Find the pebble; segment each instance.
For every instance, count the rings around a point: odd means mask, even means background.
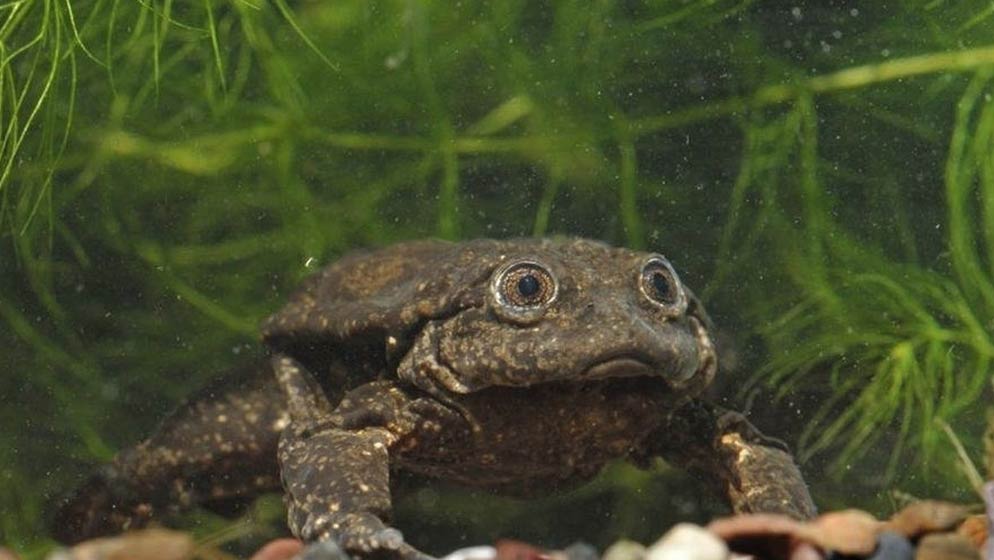
[[[443,557],[441,560],[494,560],[497,555],[496,547],[490,546],[473,546],[456,550]]]
[[[643,544],[629,540],[619,540],[610,546],[603,554],[602,560],[644,560],[646,553],[646,548]]]
[[[795,544],[789,554],[789,560],[821,560],[825,558],[825,556],[820,549],[810,543],[804,542],[800,542]]]
[[[280,538],[267,543],[257,551],[253,555],[250,560],[289,560],[293,558],[301,552],[304,546],[300,540],[293,538]]]
[[[565,556],[567,560],[599,560],[600,557],[596,548],[589,544],[582,542],[576,542],[565,548],[562,552]]]
[[[136,558],[147,560],[187,560],[192,557],[196,548],[193,538],[182,532],[163,529],[143,529],[112,537],[98,538],[81,543],[71,548],[55,549],[47,555],[47,560],[114,560]]]
[[[876,547],[872,554],[866,557],[869,560],[913,560],[915,557],[915,549],[909,540],[903,535],[893,531],[883,531],[877,536]],[[829,560],[845,558],[853,558],[836,554],[829,555]]]
[[[983,486],[983,490],[982,494],[985,505],[986,513],[988,520],[987,524],[988,534],[983,549],[983,557],[989,560],[994,559],[994,481],[988,481]]]
[[[919,541],[915,555],[915,560],[980,560],[981,556],[966,537],[955,533],[936,533],[926,535]]]
[[[905,507],[894,515],[886,524],[890,529],[912,539],[916,539],[922,535],[929,533],[952,530],[968,517],[971,508],[966,506],[938,500],[920,500]]]
[[[675,526],[646,551],[645,560],[727,560],[729,553],[726,544],[716,536],[702,527],[687,523],[682,523]]]
[[[297,556],[295,560],[327,560],[332,559],[349,560],[349,556],[344,552],[334,540],[321,540],[323,541],[314,542],[306,546]]]

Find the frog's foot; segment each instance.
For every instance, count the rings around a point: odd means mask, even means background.
[[[717,431],[722,434],[735,433],[741,434],[742,438],[749,442],[756,444],[781,450],[790,454],[789,446],[783,440],[769,436],[763,433],[757,428],[741,413],[729,410],[722,410],[716,419]]]
[[[315,541],[301,552],[298,558],[302,560],[347,560],[354,557],[399,560],[435,560],[430,556],[421,552],[405,542],[401,531],[384,524],[381,520],[372,514],[363,513],[359,514],[327,515],[310,516],[299,532],[304,541]]]
[[[63,499],[52,521],[52,532],[56,539],[63,543],[72,544],[96,537],[117,533],[130,528],[139,528],[145,525],[152,516],[152,507],[148,504],[135,502],[131,489],[115,465],[106,465],[97,471],[69,497]]]
[[[726,491],[734,510],[738,512],[772,512],[783,513],[797,519],[812,519],[818,514],[802,476],[786,444],[781,440],[767,436],[754,427],[743,415],[732,411],[724,411],[717,419],[718,434],[717,447],[726,461],[725,466],[728,477],[725,481]]]

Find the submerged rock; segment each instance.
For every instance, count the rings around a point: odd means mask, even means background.
[[[983,549],[984,545],[988,538],[988,520],[986,515],[973,515],[964,520],[957,529],[957,533],[965,537],[979,550]]]
[[[115,537],[99,538],[84,542],[69,549],[59,549],[48,555],[48,560],[128,560],[139,558],[146,560],[187,560],[193,557],[195,544],[191,536],[182,532],[163,529],[146,529],[129,532]]]
[[[890,531],[883,531],[878,535],[877,546],[872,555],[868,557],[868,560],[913,560],[915,557],[915,549],[911,542],[904,536],[898,533]]]
[[[610,546],[604,553],[602,557],[603,560],[644,560],[646,553],[646,548],[643,544],[629,540],[619,540]]]
[[[888,528],[913,539],[928,533],[952,530],[961,523],[969,516],[970,508],[959,504],[935,500],[921,500],[904,507],[885,523]]]
[[[813,551],[834,551],[848,556],[866,557],[873,553],[877,545],[877,534],[881,525],[873,516],[860,510],[851,509],[826,514],[810,522],[802,522],[782,515],[772,514],[746,514],[715,520],[707,528],[726,541],[732,551],[768,558],[813,558]]]
[[[675,526],[660,539],[646,550],[645,560],[724,560],[728,558],[729,552],[727,545],[713,533],[702,527],[688,523],[683,523]]]
[[[600,560],[600,557],[596,548],[584,542],[576,542],[567,547],[562,551],[561,555],[565,556],[565,560]]]
[[[495,560],[497,556],[497,551],[495,547],[491,546],[473,546],[455,550],[444,557],[440,560]]]
[[[282,538],[271,541],[258,550],[251,558],[251,560],[289,560],[295,557],[303,548],[303,544],[300,540],[292,538]]]
[[[979,552],[966,537],[955,533],[934,533],[924,536],[918,543],[915,554],[915,560],[982,560]]]

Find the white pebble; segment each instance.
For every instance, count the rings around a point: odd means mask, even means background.
[[[646,560],[727,560],[729,553],[728,549],[723,541],[713,534],[699,526],[687,523],[683,523],[675,526],[647,550]]]
[[[496,548],[489,546],[476,546],[459,549],[443,557],[441,560],[494,560],[496,557]]]
[[[621,540],[611,545],[603,554],[602,560],[644,560],[646,552],[646,548],[642,544],[628,540]]]

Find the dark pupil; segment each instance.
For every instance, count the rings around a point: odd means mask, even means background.
[[[532,274],[523,275],[518,281],[517,286],[518,293],[525,298],[529,298],[536,295],[540,289],[540,284],[538,279]]]
[[[652,274],[652,279],[651,279],[653,287],[659,297],[663,299],[669,299],[670,295],[670,286],[666,275],[660,272],[656,272]]]

